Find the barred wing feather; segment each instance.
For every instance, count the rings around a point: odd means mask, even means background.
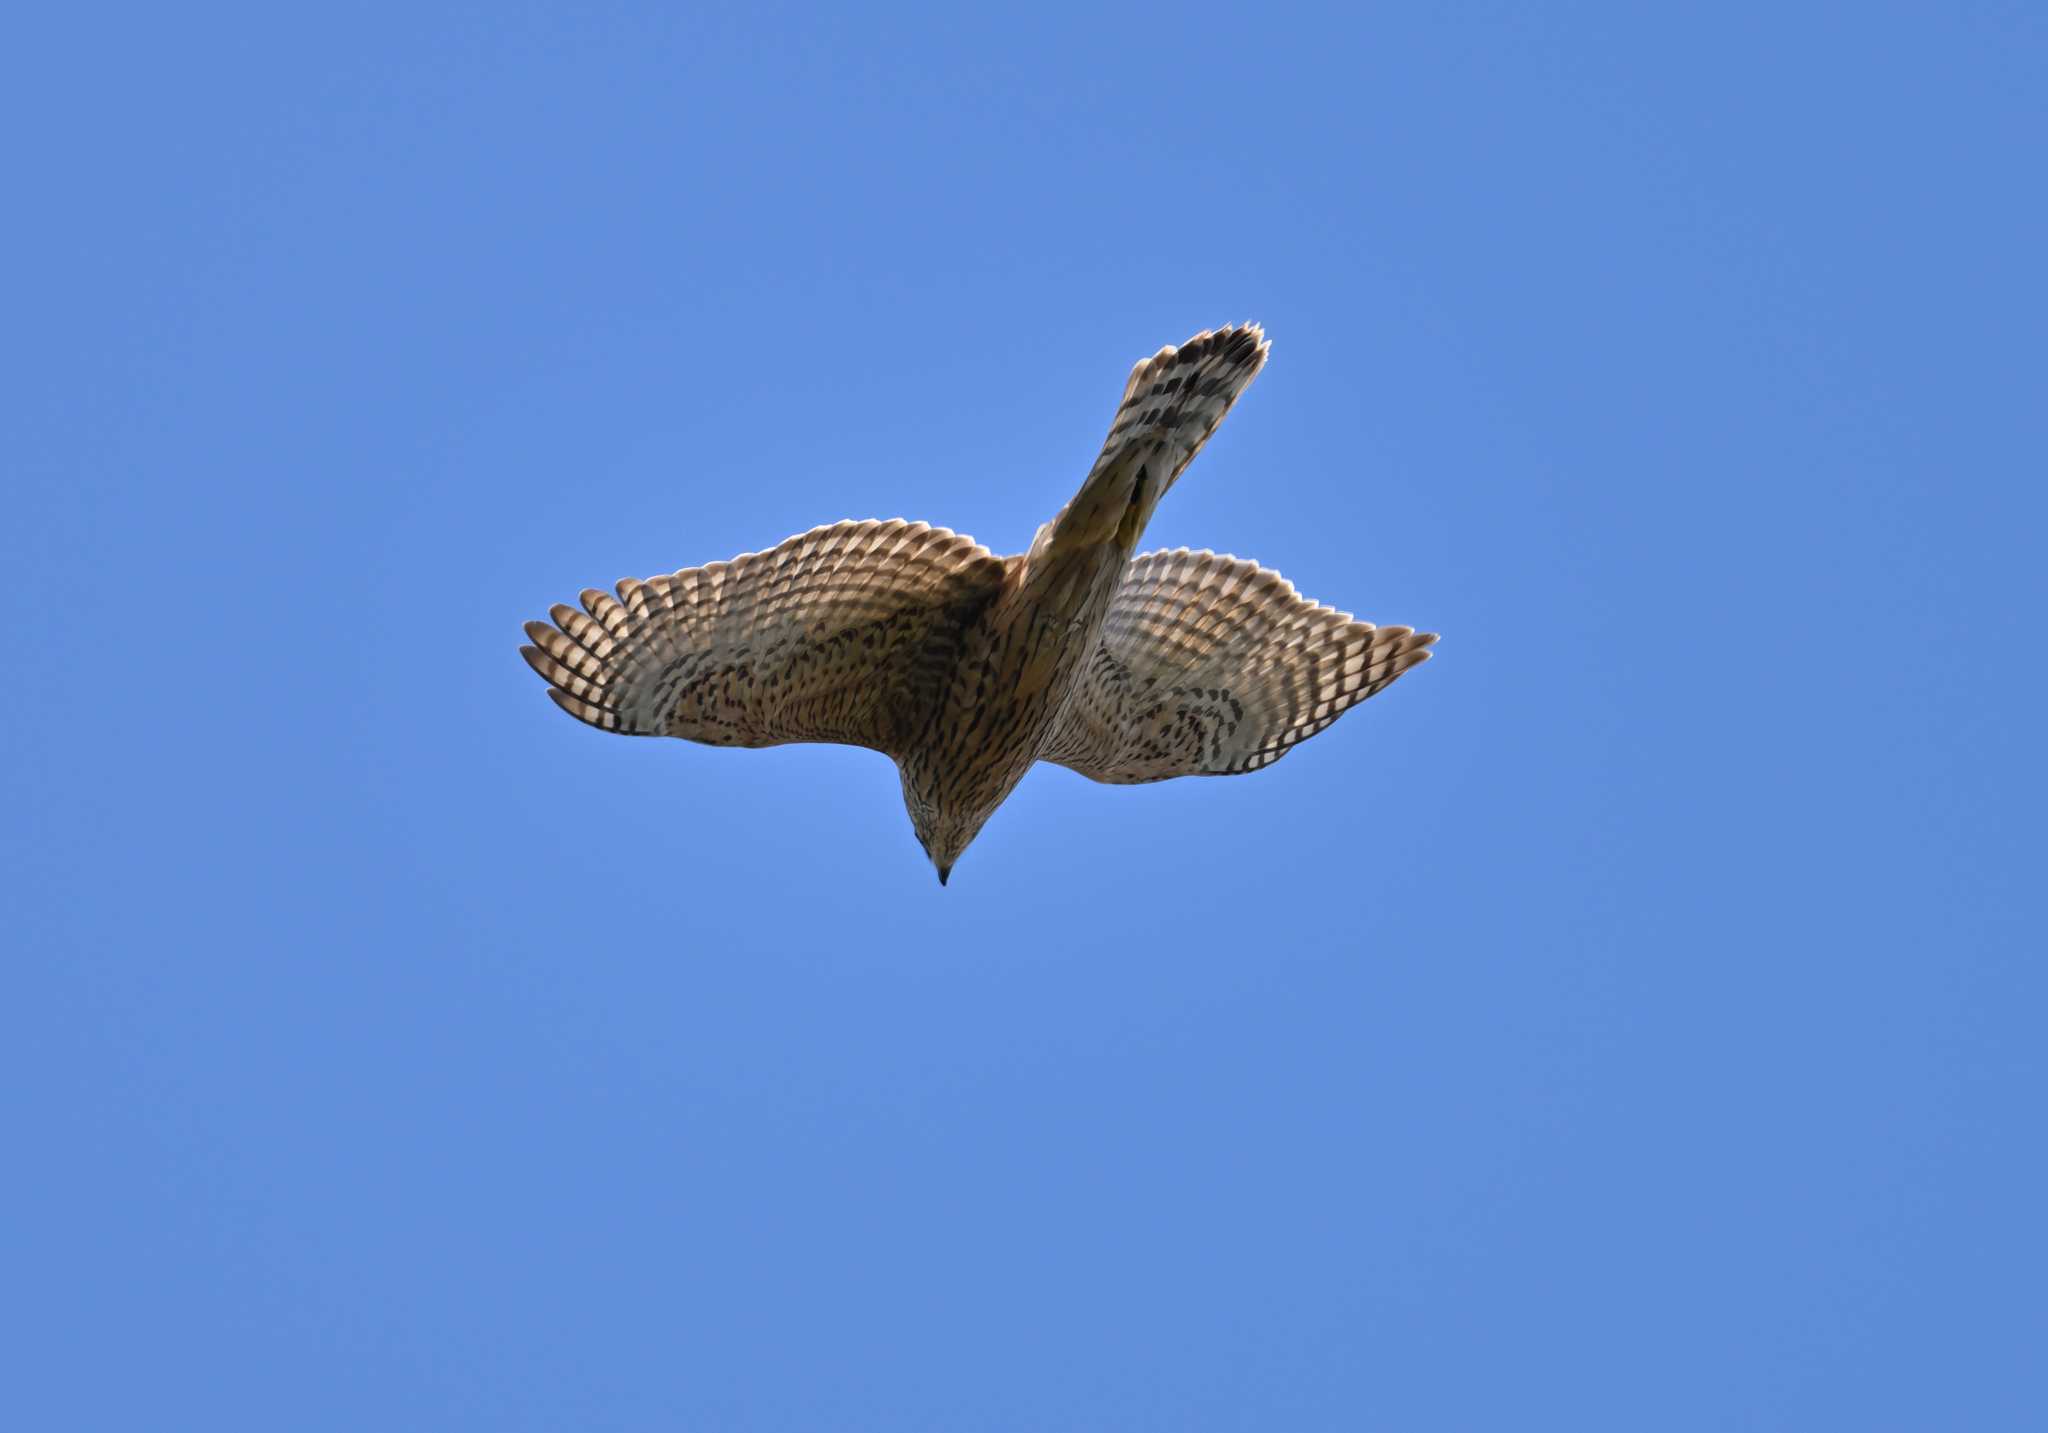
[[[1130,784],[1187,776],[1241,774],[1269,765],[1428,658],[1435,635],[1397,626],[1378,627],[1304,598],[1278,574],[1234,557],[1181,549],[1143,554],[1133,560],[1106,616],[1098,646],[1040,756],[1101,782]]]
[[[920,522],[845,521],[813,529],[764,552],[617,585],[617,596],[594,588],[581,593],[581,609],[558,603],[549,622],[528,622],[524,655],[564,711],[602,730],[633,735],[666,735],[717,745],[757,747],[793,742],[831,742],[898,751],[934,714],[967,625],[995,595],[1003,575],[1002,561],[968,538]]]

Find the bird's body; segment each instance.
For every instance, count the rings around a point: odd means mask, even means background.
[[[1129,553],[1098,545],[1009,560],[1000,593],[969,627],[934,720],[897,757],[907,807],[928,848],[957,855],[1037,760],[1100,628]],[[942,880],[953,861],[941,862]]]
[[[835,523],[727,562],[583,593],[582,610],[559,604],[522,650],[564,710],[603,730],[750,747],[819,740],[871,746],[896,760],[912,825],[943,879],[986,820],[1037,760],[1057,761],[1102,782],[1133,782],[1258,770],[1426,657],[1434,635],[1372,626],[1302,599],[1272,572],[1207,552],[1133,553],[1156,505],[1266,360],[1262,332],[1251,325],[1203,333],[1136,366],[1104,449],[1074,499],[1040,531],[1028,552],[1004,559],[946,530],[900,521]]]

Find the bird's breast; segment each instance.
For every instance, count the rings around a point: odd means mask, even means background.
[[[958,665],[930,735],[914,759],[920,785],[945,804],[993,810],[1031,766],[1072,691],[1092,651],[1127,558],[1114,544],[1103,544],[1085,552],[1060,554],[1055,560],[1027,566],[966,636]]]

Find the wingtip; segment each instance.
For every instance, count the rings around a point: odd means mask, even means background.
[[[579,721],[608,732],[618,732],[622,729],[619,717],[613,710],[575,697],[552,685],[546,689],[548,697],[561,709]]]

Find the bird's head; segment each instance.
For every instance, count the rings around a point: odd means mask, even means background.
[[[919,840],[937,872],[941,886],[946,884],[954,864],[979,832],[983,820],[946,819],[928,827],[913,816],[913,823]]]
[[[937,872],[941,885],[946,884],[954,864],[979,833],[989,814],[987,810],[971,810],[922,799],[907,774],[904,780],[905,804],[918,840]]]

